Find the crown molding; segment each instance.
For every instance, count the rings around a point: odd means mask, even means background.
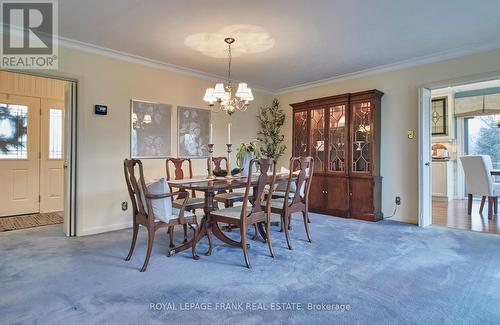
[[[154,68],[189,76],[197,77],[198,78],[215,82],[219,82],[226,79],[225,77],[189,68],[168,63],[161,61],[148,58],[96,45],[60,36],[58,36],[60,46],[85,52],[104,56],[119,60],[142,65]],[[270,89],[249,83],[249,86],[254,90],[271,95],[275,95],[275,90]]]
[[[455,49],[415,58],[401,61],[394,63],[383,65],[357,71],[315,81],[278,89],[275,94],[278,95],[312,88],[331,84],[339,82],[387,72],[400,70],[421,65],[433,63],[480,53],[486,52],[497,49],[500,49],[500,42],[479,46],[470,46],[466,48]]]

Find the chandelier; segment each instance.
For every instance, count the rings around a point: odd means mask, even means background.
[[[236,40],[233,38],[225,38],[224,40],[228,45],[228,76],[226,84],[221,83],[217,83],[214,88],[207,88],[203,100],[209,104],[213,112],[218,112],[223,111],[230,115],[231,115],[237,110],[244,111],[248,108],[249,102],[254,99],[251,88],[247,87],[247,83],[239,83],[236,92],[233,97],[233,88],[231,82],[231,65],[232,61],[231,46]]]

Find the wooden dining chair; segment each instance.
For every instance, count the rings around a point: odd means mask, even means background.
[[[192,213],[184,210],[189,198],[189,192],[170,192],[168,186],[165,181],[165,189],[168,191],[161,193],[151,193],[145,181],[142,162],[136,159],[124,159],[124,171],[127,187],[132,204],[133,216],[133,230],[132,241],[128,255],[125,260],[128,261],[131,259],[136,243],[139,227],[141,225],[147,229],[148,235],[148,244],[146,256],[144,263],[140,271],[145,272],[149,262],[156,231],[161,228],[173,229],[177,225],[192,225],[194,230],[192,240],[177,247],[170,248],[167,255],[171,256],[175,254],[191,247],[193,260],[200,259],[196,254],[196,245],[199,229],[196,216]],[[170,212],[163,208],[175,197],[183,202],[180,209],[174,208]]]
[[[308,208],[309,210],[309,194],[313,172],[313,157],[292,157],[290,160],[290,170],[287,183],[283,197],[276,197],[270,194],[271,199],[263,203],[267,206],[270,203],[271,212],[281,215],[281,228],[284,230],[288,248],[292,249],[289,234],[291,219],[293,213],[301,212],[303,216],[304,224],[308,241],[312,242],[310,234]],[[292,192],[293,187],[296,191]]]
[[[215,195],[214,200],[223,204],[225,208],[232,207],[237,202],[242,202],[244,198],[244,193],[240,192],[234,192],[231,188],[227,191],[220,191]],[[225,169],[229,174],[228,166],[228,162],[227,157],[212,157],[212,161],[214,165],[213,171],[216,172],[223,170],[221,165],[224,161],[225,164]],[[209,163],[209,159],[207,159],[207,170],[209,170]]]
[[[252,185],[252,174],[248,175],[242,206],[236,206],[217,210],[210,212],[208,219],[207,235],[209,240],[209,249],[206,255],[210,255],[213,247],[212,236],[212,225],[218,222],[234,225],[240,229],[241,240],[238,246],[242,248],[246,265],[250,269],[250,265],[248,257],[247,236],[247,230],[249,225],[257,225],[262,222],[265,226],[266,237],[271,257],[275,258],[270,235],[270,205],[261,206],[262,199],[264,195],[265,185],[270,183],[273,189],[276,176],[275,168],[272,168],[273,171],[271,175],[267,173],[271,167],[275,167],[276,161],[272,159],[253,159],[250,163],[250,168],[256,166],[260,166],[260,173],[256,184]],[[253,187],[253,205],[250,201],[250,192]]]
[[[174,180],[182,180],[188,178],[190,179],[193,178],[193,172],[191,159],[187,158],[175,158],[171,157],[166,159],[166,167],[167,181]],[[188,201],[184,208],[194,214],[196,213],[196,209],[204,209],[204,198],[196,197],[196,192],[191,190],[191,196]],[[174,207],[179,208],[183,205],[183,200],[173,200]],[[169,229],[170,239],[170,246],[173,247],[173,229]],[[187,242],[187,225],[184,225],[184,242]],[[188,175],[186,178],[184,171],[183,166],[187,164]],[[173,169],[173,175],[171,170],[171,166]]]

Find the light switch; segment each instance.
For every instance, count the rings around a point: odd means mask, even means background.
[[[414,131],[412,130],[408,130],[407,133],[408,139],[414,139]]]

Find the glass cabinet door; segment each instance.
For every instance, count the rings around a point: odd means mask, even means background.
[[[300,111],[294,113],[294,128],[293,151],[293,156],[300,156],[304,157],[308,156],[307,147],[307,111]]]
[[[310,137],[311,155],[314,160],[314,171],[324,171],[325,158],[325,109],[312,109],[311,112],[311,139]]]
[[[328,162],[327,171],[332,172],[346,172],[346,115],[346,104],[330,107],[329,110],[328,149]]]
[[[370,100],[365,102],[354,103],[352,106],[352,127],[351,131],[352,141],[352,166],[351,172],[367,173],[371,172],[372,141],[371,130],[371,112],[372,108]]]

